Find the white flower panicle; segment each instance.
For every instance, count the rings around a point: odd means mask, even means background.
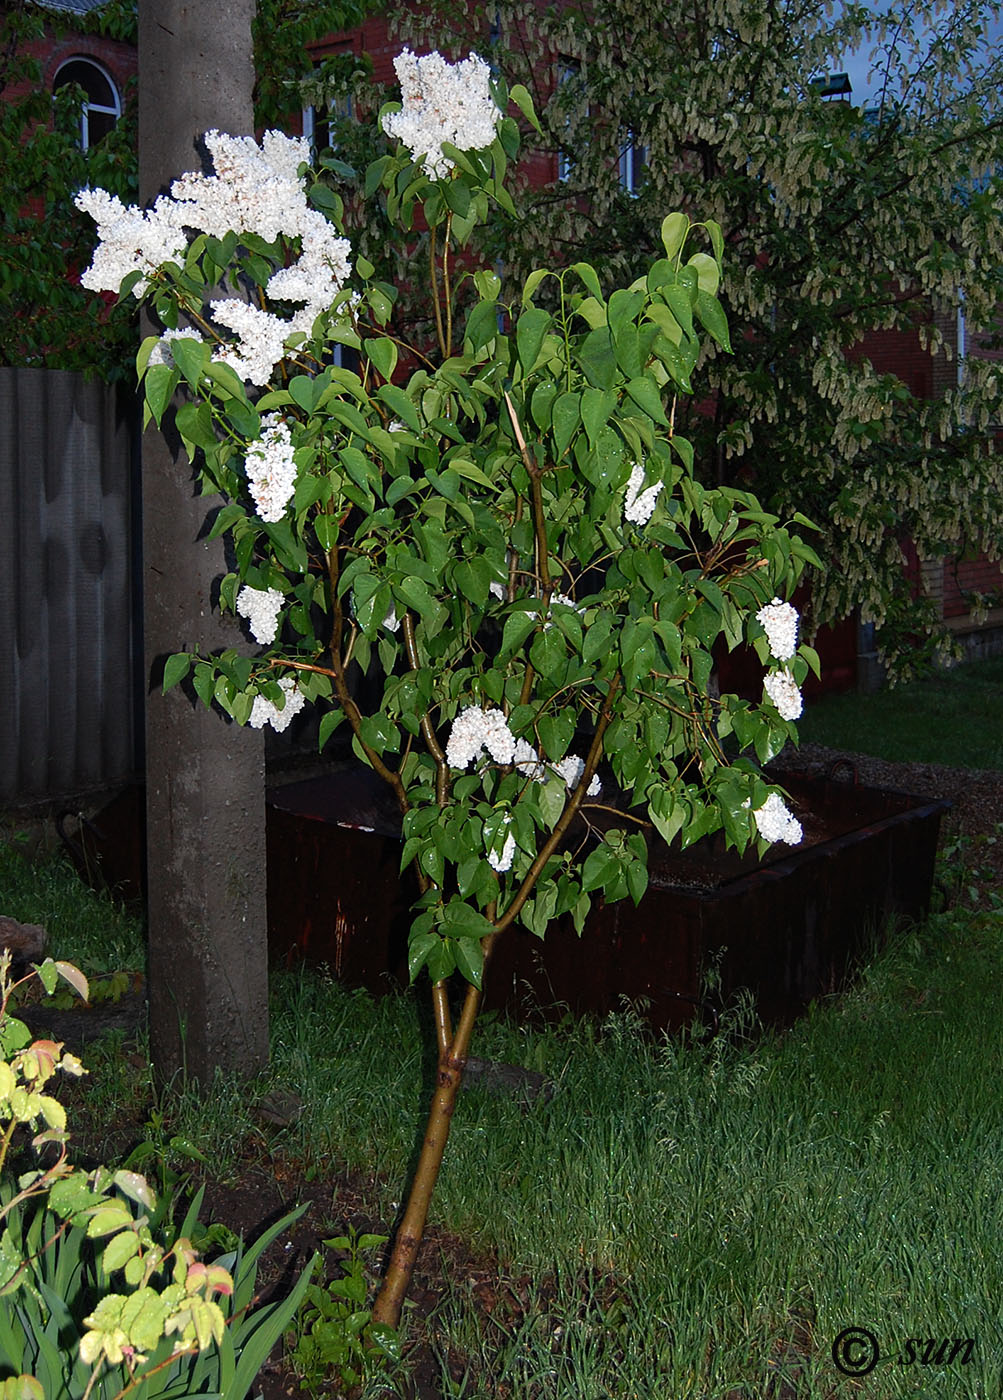
[[[164,262],[183,262],[187,251],[187,230],[223,238],[227,233],[254,234],[271,243],[281,236],[301,239],[299,260],[272,273],[265,289],[267,297],[299,308],[286,319],[236,299],[212,303],[213,320],[236,334],[236,342],[222,347],[215,356],[256,387],[266,386],[291,334],[309,335],[318,316],[330,307],[351,274],[350,243],[336,233],[323,214],[309,206],[298,168],[309,159],[309,142],[274,131],[264,133],[260,146],[250,137],[234,137],[212,130],[204,136],[216,173],[189,172],[172,183],[170,197],[161,196],[149,212],[126,205],[104,191],[80,191],[76,204],[96,220],[100,240],[91,266],[80,280],[90,289],[117,291],[123,278],[136,269],[146,274],[134,290],[138,297],[149,287],[149,275]]]
[[[643,464],[634,462],[627,487],[623,513],[625,521],[643,527],[650,519],[663,487],[661,480],[644,490],[645,472]]]
[[[187,172],[171,184],[171,195],[179,206],[185,226],[221,239],[229,232],[253,233],[271,242],[283,235],[294,237],[303,234],[306,225],[319,216],[306,202],[297,168],[310,160],[309,142],[304,138],[290,138],[277,131],[265,132],[260,145],[251,136],[232,136],[211,129],[203,136],[216,174],[207,175],[199,171]]]
[[[284,703],[281,708],[260,694],[255,696],[248,722],[251,728],[262,729],[267,723],[280,734],[288,727],[292,720],[304,707],[305,699],[299,690],[294,677],[288,676],[281,678],[278,683],[284,693]]]
[[[350,276],[351,270],[349,242],[336,234],[331,225],[317,213],[302,233],[301,254],[297,262],[272,274],[266,286],[266,293],[271,299],[302,304],[302,309],[294,314],[290,322],[290,334],[297,330],[309,335],[318,316],[329,307]]]
[[[229,299],[211,303],[212,319],[237,334],[238,340],[217,350],[212,358],[229,365],[245,382],[263,388],[268,384],[276,364],[282,359],[286,340],[292,332],[290,322],[239,299]]]
[[[789,810],[780,795],[773,792],[767,799],[765,804],[753,813],[757,828],[761,837],[771,843],[782,842],[791,845],[797,845],[802,840],[803,834],[802,826]]]
[[[516,843],[513,835],[506,830],[511,824],[511,817],[506,815],[504,819],[504,826],[496,835],[494,844],[487,849],[487,860],[490,866],[498,873],[507,873],[511,868],[516,850]],[[498,840],[504,830],[504,840],[499,851],[498,847]]]
[[[784,602],[776,596],[771,603],[762,607],[755,617],[765,631],[771,653],[776,660],[783,661],[790,660],[795,654],[797,647],[799,616],[798,611],[789,603]]]
[[[514,761],[516,769],[525,777],[541,783],[546,781],[547,773],[546,765],[542,763],[535,748],[524,739],[520,738],[516,741],[514,753]]]
[[[387,113],[381,118],[384,131],[407,147],[415,161],[425,156],[425,171],[434,179],[443,180],[449,177],[454,164],[442,151],[443,141],[461,150],[480,150],[490,146],[494,139],[501,114],[490,92],[490,70],[488,64],[474,54],[453,66],[436,51],[419,57],[406,47],[393,62],[401,89],[402,109],[399,113]]]
[[[798,719],[803,711],[802,695],[789,668],[767,674],[764,679],[764,688],[769,699],[775,706],[783,719],[790,721]]]
[[[453,723],[446,748],[446,761],[451,768],[465,770],[485,749],[495,761],[501,764],[510,764],[513,760],[516,742],[500,709],[485,710],[477,706],[470,706],[461,711]]]
[[[283,595],[278,589],[272,588],[261,590],[245,585],[239,592],[236,602],[236,612],[248,620],[252,636],[260,645],[269,645],[274,641],[277,634],[279,616],[284,600]]]
[[[259,518],[264,522],[275,523],[282,520],[295,489],[296,472],[290,428],[275,414],[266,414],[262,419],[262,436],[248,446],[245,462],[245,469],[251,494],[254,500]]]
[[[577,755],[568,755],[563,759],[551,765],[541,760],[536,750],[525,740],[520,738],[516,741],[514,757],[515,766],[522,775],[538,783],[544,783],[552,771],[561,778],[572,793],[578,786],[585,769],[585,762]],[[595,797],[601,796],[602,786],[598,776],[594,774],[586,791],[586,796]]]
[[[150,276],[165,262],[183,263],[187,248],[187,240],[178,208],[170,199],[161,196],[150,210],[145,211],[136,206],[126,206],[115,196],[101,189],[83,189],[76,194],[74,201],[77,207],[95,219],[99,241],[90,266],[81,276],[81,284],[90,290],[118,292],[123,279],[136,270],[144,274],[133,288],[133,296],[140,297],[148,289]]]

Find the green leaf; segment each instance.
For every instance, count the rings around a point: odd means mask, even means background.
[[[533,392],[530,404],[530,411],[535,424],[542,432],[546,432],[551,428],[553,417],[553,405],[558,393],[558,387],[555,381],[547,379],[537,385]]]
[[[187,676],[193,659],[188,653],[177,653],[171,655],[165,664],[162,690],[165,694]]]
[[[47,995],[51,996],[55,991],[59,978],[59,974],[55,962],[48,958],[41,964],[31,964],[35,969]]]
[[[668,259],[676,259],[680,253],[685,242],[689,228],[689,220],[685,214],[675,212],[668,215],[663,219],[661,227],[661,239]]]
[[[568,790],[563,780],[555,773],[540,787],[538,799],[542,818],[549,831],[553,829],[563,812],[568,800]]]
[[[115,1201],[97,1208],[88,1223],[87,1234],[89,1238],[98,1238],[118,1230],[131,1227],[133,1218],[123,1203]]]
[[[466,323],[465,338],[469,343],[471,349],[474,353],[483,346],[487,345],[499,335],[498,320],[498,307],[496,301],[480,301],[472,309]]]
[[[570,266],[569,271],[576,273],[581,279],[592,297],[601,304],[605,305],[600,282],[595,269],[589,264],[585,262],[578,262]]]
[[[501,660],[517,651],[530,633],[536,628],[538,619],[535,613],[519,610],[511,613],[507,618],[504,625],[499,660]]]
[[[179,433],[186,443],[191,443],[206,450],[212,450],[217,446],[218,441],[209,405],[203,401],[197,404],[191,402],[180,405],[174,418]]]
[[[102,1264],[107,1273],[123,1268],[129,1259],[137,1253],[140,1247],[140,1242],[137,1234],[132,1230],[124,1230],[110,1240],[102,1255]]]
[[[474,938],[462,938],[455,941],[455,954],[456,966],[467,982],[479,989],[481,989],[484,966],[484,955],[481,940]]]
[[[587,893],[605,886],[619,871],[620,867],[617,856],[604,841],[587,857],[582,870],[582,890]]]
[[[523,84],[517,83],[510,88],[509,97],[536,132],[542,131],[535,109],[531,95]]]
[[[723,349],[730,352],[731,348],[727,319],[723,309],[717,299],[703,290],[698,290],[695,309],[697,317],[706,330]]]
[[[588,664],[608,654],[611,644],[611,638],[614,622],[612,615],[605,611],[597,612],[596,617],[586,631],[583,646],[583,658]]]
[[[345,718],[344,711],[339,708],[326,711],[322,716],[319,727],[318,749],[322,751],[330,737]]]
[[[415,405],[403,390],[398,386],[390,384],[384,384],[377,390],[376,397],[388,406],[395,417],[405,424],[412,432],[419,433],[421,429],[421,422]]]
[[[535,365],[546,334],[553,319],[548,311],[535,307],[530,307],[520,314],[516,327],[516,341],[518,358],[524,374],[528,375]]]
[[[409,943],[408,962],[410,983],[415,981],[421,969],[426,963],[441,941],[438,931],[431,930],[412,938]]]
[[[581,418],[590,443],[595,447],[601,429],[605,426],[616,403],[616,395],[612,391],[589,387],[581,393]]]
[[[177,371],[166,365],[156,364],[148,370],[143,382],[145,401],[159,429],[165,411],[172,398],[179,377]]]
[[[582,420],[581,394],[572,392],[564,392],[556,400],[553,407],[553,429],[555,462],[560,463],[564,456],[570,443]]]
[[[522,306],[529,306],[533,295],[538,287],[547,276],[555,275],[545,268],[536,269],[530,273],[524,285],[522,296]]]
[[[398,352],[396,344],[387,337],[374,338],[364,341],[364,349],[369,359],[383,379],[389,382],[392,378],[395,371],[398,359]]]
[[[196,388],[204,372],[204,367],[210,356],[210,347],[200,340],[183,337],[171,341],[171,356],[182,375],[192,388]]]
[[[716,295],[720,281],[720,269],[715,259],[706,253],[696,253],[688,261],[687,266],[696,271],[699,289],[712,296]]]
[[[578,350],[578,360],[584,373],[590,384],[601,389],[613,389],[617,376],[617,363],[610,331],[606,325],[589,331]]]
[[[630,380],[626,386],[626,392],[642,411],[655,422],[668,426],[660,391],[652,378],[646,376]]]
[[[288,390],[294,402],[308,415],[314,412],[318,398],[326,385],[314,377],[300,374],[295,376],[289,381]]]
[[[8,1058],[31,1043],[32,1039],[31,1032],[25,1023],[14,1017],[8,1015],[5,1019],[0,1019],[0,1051]]]

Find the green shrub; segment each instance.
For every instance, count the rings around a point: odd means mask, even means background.
[[[229,1400],[243,1400],[266,1357],[293,1316],[309,1284],[313,1259],[287,1297],[254,1309],[257,1269],[262,1252],[303,1210],[292,1211],[247,1249],[242,1246],[212,1263],[201,1262],[191,1243],[198,1227],[199,1192],[179,1227],[140,1173],[100,1166],[89,1173],[70,1164],[65,1109],[49,1089],[57,1072],[84,1075],[83,1065],[58,1042],[32,1039],[27,1027],[8,1012],[12,991],[36,975],[50,995],[61,977],[86,999],[87,979],[71,964],[49,960],[14,981],[9,952],[0,953],[0,1267],[0,1377],[4,1400],[112,1400],[129,1393],[144,1400],[214,1394]],[[15,1177],[11,1151],[26,1130],[38,1165]]]

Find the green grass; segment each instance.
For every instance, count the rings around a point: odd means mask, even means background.
[[[752,1036],[748,1009],[736,1008],[724,1032],[706,1044],[649,1037],[629,1007],[598,1026],[582,1021],[537,1030],[489,1016],[479,1031],[474,1053],[544,1071],[558,1088],[550,1104],[532,1106],[467,1090],[459,1101],[432,1219],[495,1257],[521,1308],[477,1309],[462,1277],[453,1282],[427,1326],[442,1361],[442,1395],[477,1400],[580,1400],[584,1397],[651,1400],[767,1400],[781,1374],[796,1376],[798,1400],[899,1399],[998,1400],[1003,1362],[1003,996],[1003,911],[996,907],[947,909],[893,942],[846,997],[823,1004],[786,1035]],[[347,1166],[369,1177],[385,1219],[396,1212],[422,1128],[432,1069],[423,997],[368,998],[317,973],[277,973],[273,981],[272,1068],[250,1091],[221,1079],[206,1102],[187,1092],[165,1103],[166,1130],[192,1137],[222,1174],[239,1172],[242,1156],[262,1135],[248,1108],[256,1094],[283,1084],[306,1101],[301,1122],[271,1138],[270,1147],[322,1181]],[[840,1377],[830,1357],[831,1340],[851,1323],[871,1328],[888,1356],[864,1383]],[[973,1361],[947,1368],[902,1365],[893,1360],[907,1337],[976,1337]],[[36,886],[58,908],[53,869]],[[90,918],[91,896],[83,893],[81,923]]]
[[[801,740],[878,756],[896,762],[933,763],[962,768],[1003,770],[1003,723],[1000,710],[1000,697],[1003,692],[1003,658],[996,658],[935,673],[932,677],[865,696],[853,694],[828,696],[809,702],[798,726]]]
[[[79,879],[61,851],[32,858],[26,844],[15,835],[0,834],[0,912],[21,922],[41,925],[48,932],[48,955],[76,963],[87,975],[123,969],[136,970],[145,967],[145,936],[141,922],[106,894],[94,892]]]

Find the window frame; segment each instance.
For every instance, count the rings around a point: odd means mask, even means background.
[[[117,125],[122,116],[122,98],[116,82],[106,66],[92,56],[84,54],[73,54],[60,63],[52,77],[52,92],[54,97],[61,87],[74,83],[85,90],[85,96],[80,108],[80,129],[79,144],[82,151],[87,152]],[[95,71],[107,85],[113,100],[113,105],[109,106],[92,100],[86,93],[85,85],[73,76],[60,81],[60,76],[69,68],[80,64]],[[91,112],[112,118],[110,128],[93,142],[91,138]]]

